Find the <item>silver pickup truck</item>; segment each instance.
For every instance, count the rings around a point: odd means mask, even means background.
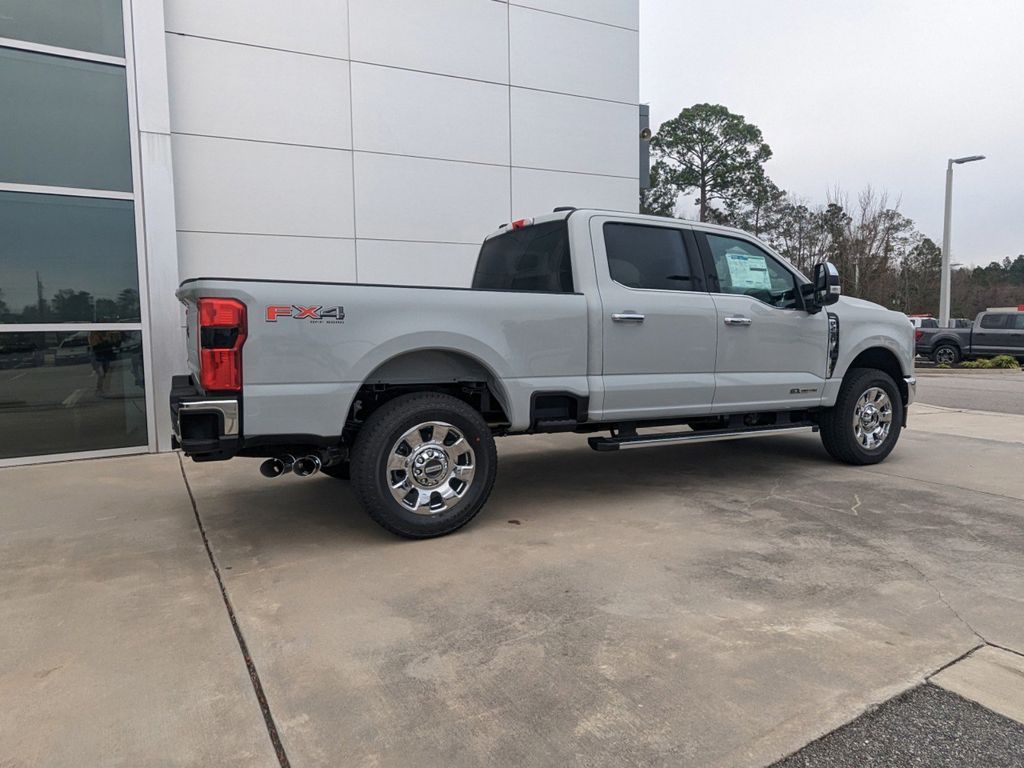
[[[693,222],[595,210],[560,209],[551,215],[511,222],[484,240],[469,289],[206,277],[184,281],[177,294],[186,307],[190,374],[174,377],[170,406],[178,446],[196,461],[265,456],[261,470],[265,476],[325,474],[348,479],[372,519],[396,534],[417,538],[445,535],[468,522],[483,507],[496,477],[495,436],[552,432],[586,433],[594,450],[608,451],[802,431],[819,431],[827,451],[842,463],[869,464],[883,460],[895,445],[914,394],[914,330],[905,315],[841,295],[838,275],[830,263],[818,264],[811,281],[757,239],[740,231]]]

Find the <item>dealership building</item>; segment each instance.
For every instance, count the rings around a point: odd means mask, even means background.
[[[41,0],[0,0],[0,465],[170,449],[169,378],[186,370],[182,308],[173,294],[181,280],[201,276],[468,286],[480,239],[503,222],[569,205],[636,211],[638,196],[638,0]]]

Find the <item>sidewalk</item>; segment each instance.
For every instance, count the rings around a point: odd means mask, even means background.
[[[972,410],[949,408],[921,403],[914,403],[910,409],[908,426],[910,430],[1014,443],[1024,443],[1024,415],[1019,415]]]
[[[258,705],[201,538],[175,453],[46,465],[0,470],[0,767],[13,768],[108,766],[277,766]]]

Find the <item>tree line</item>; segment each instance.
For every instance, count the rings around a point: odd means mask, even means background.
[[[842,274],[844,292],[907,313],[938,313],[941,260],[941,248],[899,210],[899,200],[869,187],[853,196],[838,188],[828,193],[824,202],[812,203],[784,191],[769,178],[764,169],[773,152],[758,127],[719,104],[695,104],[661,125],[651,141],[652,154],[651,187],[640,194],[640,211],[651,215],[678,216],[680,199],[694,195],[699,220],[738,227],[761,238],[807,275],[815,263],[826,259],[835,263]],[[1024,253],[982,267],[954,269],[951,284],[951,316],[971,317],[988,306],[1009,306],[1024,303]]]
[[[4,298],[3,289],[0,287],[0,323],[84,322],[111,322],[136,321],[140,319],[140,301],[138,291],[132,288],[125,288],[114,298],[94,297],[90,292],[66,288],[56,291],[50,299],[43,298],[41,283],[37,302],[24,306],[20,312],[10,309]]]

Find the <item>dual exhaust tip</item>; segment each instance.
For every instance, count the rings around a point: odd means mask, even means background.
[[[291,472],[300,477],[307,477],[317,474],[322,467],[322,462],[319,456],[313,454],[296,458],[287,453],[279,457],[270,458],[261,464],[260,469],[261,474],[268,478],[275,478]]]

